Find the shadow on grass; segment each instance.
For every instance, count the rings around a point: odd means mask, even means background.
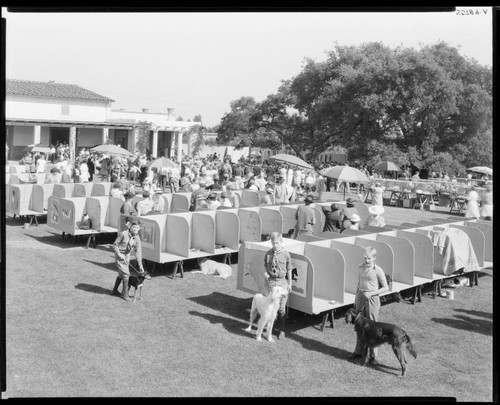
[[[145,262],[145,268],[153,278],[161,276],[165,276],[169,278],[173,278],[174,271],[175,267],[175,262],[161,263],[157,263],[147,260]],[[183,271],[187,272],[191,269],[183,264]],[[179,268],[176,275],[176,278],[180,278],[181,272]]]
[[[462,309],[455,309],[456,312],[462,312],[470,315],[487,318],[488,319],[493,319],[493,314],[488,312],[472,310]]]
[[[232,317],[248,322],[252,301],[253,297],[247,298],[240,298],[218,292],[213,292],[209,295],[187,298],[196,303],[210,308],[217,311],[222,312]],[[320,332],[321,327],[322,315],[309,315],[289,308],[287,323],[287,328],[291,333],[305,328],[312,327]],[[343,313],[339,314],[336,313],[335,319],[343,317]]]
[[[114,262],[106,263],[99,262],[85,259],[83,259],[84,261],[92,264],[98,266],[105,268],[106,270],[110,270],[116,272],[117,272],[116,264]],[[132,272],[133,274],[133,271]]]
[[[75,241],[74,237],[70,237],[66,236],[63,239],[60,234],[55,234],[51,232],[53,236],[37,236],[30,234],[26,233],[26,236],[30,237],[34,239],[38,242],[44,243],[49,245],[58,247],[62,249],[77,248],[85,248],[87,240],[87,237],[77,236]],[[90,248],[93,248],[92,243]]]
[[[84,261],[89,263],[106,269],[112,271],[116,273],[117,269],[116,265],[114,261],[105,263],[101,262],[94,261],[86,259],[83,259]],[[160,271],[151,272],[152,267],[153,263],[148,261],[148,263],[144,265],[145,270],[149,273],[152,278],[160,276],[171,275]],[[139,269],[136,260],[133,259],[131,264],[135,269]],[[137,275],[136,271],[131,267],[130,272],[131,276]],[[156,263],[157,268],[158,270],[160,265]],[[109,249],[105,249],[101,249],[104,250],[109,251]]]
[[[83,283],[79,283],[74,287],[77,289],[88,292],[98,294],[111,295],[112,291],[112,288],[108,289],[104,288],[100,286]]]
[[[27,233],[25,235],[34,239],[39,242],[59,247],[63,249],[74,248],[80,247],[85,248],[89,235],[79,235],[75,237],[66,234],[63,239],[62,234],[55,233],[50,231],[51,235],[47,236],[37,236]],[[89,249],[96,249],[100,250],[109,251],[110,249],[109,247],[101,246],[100,245],[111,243],[113,243],[115,239],[110,237],[109,234],[96,234],[96,248],[94,248],[93,243],[90,243]]]
[[[250,308],[251,308],[252,297],[248,298],[240,298],[218,292],[214,292],[208,295],[188,298],[190,300],[196,303],[224,313],[229,316],[243,320],[248,321]]]
[[[323,317],[325,313],[317,314],[307,314],[300,311],[289,308],[288,313],[287,324],[287,328],[291,330],[291,331],[295,331],[306,328],[311,327],[317,331],[321,331],[322,325]],[[334,324],[340,322],[344,322],[345,318],[345,314],[348,309],[352,307],[352,305],[348,305],[340,308],[337,308],[334,312]],[[332,322],[329,317],[325,325],[325,330],[331,329]]]
[[[401,374],[401,368],[399,367],[388,366],[380,363],[379,364],[375,366],[370,365],[367,367],[371,367],[381,372],[398,376],[402,375]],[[361,364],[362,366],[364,365],[362,364]]]
[[[432,318],[431,320],[437,323],[443,324],[443,325],[455,328],[478,333],[489,336],[492,335],[493,325],[491,321],[487,320],[478,319],[474,319],[470,317],[459,315],[454,316],[459,319],[441,318]]]
[[[347,361],[353,363],[359,363],[360,367],[364,365],[360,362],[347,359],[351,352],[324,344],[314,339],[309,339],[291,332],[291,328],[287,327],[288,333],[286,336],[287,339],[293,340],[301,344],[303,348],[310,351],[314,351],[331,356],[337,359]],[[245,331],[245,329],[248,325],[247,321],[243,322],[239,320],[228,317],[194,311],[189,311],[190,315],[198,316],[203,318],[213,324],[220,324],[229,332],[236,335],[245,336],[255,339],[256,327],[255,322],[252,328],[252,332]],[[374,368],[385,373],[398,375],[400,369],[393,367],[380,364]],[[267,331],[263,331],[262,339],[267,340]],[[394,369],[396,373],[392,372]]]
[[[6,216],[5,221],[4,220],[5,225],[15,227],[23,227],[25,222],[29,223],[31,221],[30,220],[29,216],[25,216],[22,220],[20,216],[16,216],[16,218]],[[36,216],[36,219],[39,225],[43,225],[46,224],[47,219],[46,215],[47,214],[43,215]],[[32,227],[36,228],[36,224],[34,219],[30,227]]]
[[[238,320],[227,317],[212,314],[204,313],[197,311],[189,311],[189,314],[201,317],[207,320],[213,324],[220,324],[229,332],[233,334],[244,336],[249,336],[250,334],[244,330],[249,324]],[[266,334],[267,337],[267,331]]]
[[[165,276],[171,278],[173,278],[176,262],[155,263],[155,262],[149,260],[145,260],[145,264],[149,273],[152,277],[161,276]],[[183,260],[183,272],[188,273],[194,270],[198,270],[200,269],[196,258],[192,258]],[[180,278],[181,272],[179,267],[175,278]]]

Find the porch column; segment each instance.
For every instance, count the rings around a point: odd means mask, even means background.
[[[34,144],[38,144],[41,143],[41,126],[39,125],[35,125],[34,128]]]
[[[70,157],[70,161],[74,163],[75,162],[76,146],[76,127],[72,126],[70,128],[69,141]]]
[[[172,135],[170,139],[170,156],[167,157],[170,159],[174,156],[175,145],[175,141],[176,131],[172,132]]]
[[[109,137],[109,128],[107,127],[103,127],[102,130],[102,142],[100,143],[104,144],[108,141]]]
[[[138,150],[137,149],[137,144],[139,140],[139,129],[140,128],[137,127],[133,128],[133,142],[132,149],[134,152],[135,154]]]
[[[187,154],[189,158],[192,154],[192,135],[191,131],[188,131],[187,142]]]
[[[177,134],[178,139],[177,140],[177,162],[180,163],[181,163],[182,159],[182,135],[183,135],[182,131],[178,131]]]
[[[152,156],[156,158],[158,158],[158,130],[155,129],[153,132],[153,139],[152,152]]]

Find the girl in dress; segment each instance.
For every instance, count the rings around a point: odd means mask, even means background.
[[[473,187],[469,193],[467,197],[467,206],[465,214],[465,218],[474,218],[479,219],[480,215],[478,202],[479,196],[477,192]]]

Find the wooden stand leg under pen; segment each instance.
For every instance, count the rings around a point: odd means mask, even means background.
[[[419,285],[414,288],[414,292],[412,300],[412,304],[415,304],[416,301],[421,302],[422,291],[422,287],[423,286]]]
[[[95,234],[93,233],[91,234],[90,234],[87,240],[86,247],[88,249],[90,245],[91,241],[95,249],[96,247]]]
[[[38,223],[36,215],[30,215],[30,221],[29,223],[31,227],[33,221],[33,219],[36,224],[37,227],[38,225]]]
[[[321,326],[321,332],[323,332],[325,328],[329,318],[330,318],[331,326],[331,328],[334,328],[334,309],[327,311],[324,313]]]
[[[180,268],[180,275],[182,279],[184,277],[183,266],[183,260],[180,260],[175,263],[174,270],[172,275],[172,279],[175,279],[177,272]]]

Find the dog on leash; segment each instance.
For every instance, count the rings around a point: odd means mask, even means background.
[[[133,302],[136,302],[136,299],[142,300],[142,290],[144,282],[147,279],[151,279],[151,277],[148,272],[144,271],[145,272],[138,272],[138,276],[129,276],[128,288],[129,290],[127,293],[127,295],[132,287],[136,290],[134,290],[134,295]],[[139,297],[137,297],[138,293],[139,291]]]
[[[277,316],[281,296],[287,293],[282,287],[277,286],[272,288],[267,297],[260,293],[254,295],[251,308],[249,326],[244,330],[250,333],[254,321],[258,313],[260,317],[258,322],[256,336],[257,341],[261,341],[261,335],[265,326],[267,333],[267,338],[269,342],[274,342],[272,335],[272,328]]]
[[[363,344],[364,362],[365,367],[369,363],[370,350],[385,343],[390,344],[394,352],[400,363],[402,372],[401,376],[405,375],[407,367],[407,363],[402,346],[404,346],[416,360],[417,356],[416,351],[412,344],[410,337],[407,332],[395,325],[388,323],[377,322],[364,317],[361,312],[356,311],[354,308],[350,308],[346,313],[345,317],[346,323],[353,323],[357,336]]]

